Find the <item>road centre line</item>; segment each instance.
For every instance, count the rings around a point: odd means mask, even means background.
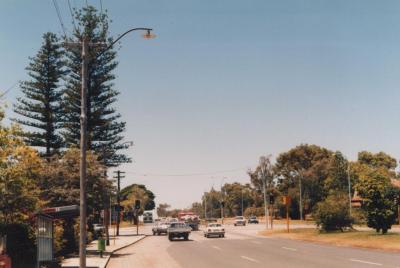
[[[350,259],[350,261],[355,262],[357,262],[367,264],[379,266],[381,266],[384,264],[378,263],[377,263],[366,261],[355,259]]]
[[[297,251],[297,249],[288,247],[282,247],[282,249],[293,251]]]
[[[259,263],[259,261],[249,257],[245,256],[239,256],[244,259],[252,262]]]
[[[263,244],[261,242],[257,241],[251,241],[251,243],[258,244],[258,245]]]
[[[211,247],[217,250],[221,250],[221,248],[217,246],[213,246]]]

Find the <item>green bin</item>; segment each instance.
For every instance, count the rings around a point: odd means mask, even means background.
[[[98,240],[98,251],[103,252],[104,252],[106,247],[105,240],[104,238],[100,237]]]

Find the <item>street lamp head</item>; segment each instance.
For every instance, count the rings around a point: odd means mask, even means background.
[[[151,32],[153,30],[149,29],[146,33],[142,35],[143,37],[143,38],[147,39],[151,39],[156,37],[156,35]]]

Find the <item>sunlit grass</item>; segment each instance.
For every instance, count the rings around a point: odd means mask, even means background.
[[[293,229],[288,233],[284,230],[268,230],[259,232],[263,235],[268,236],[274,236],[291,239],[327,243],[340,246],[353,246],[358,247],[379,249],[400,251],[400,233],[390,232],[384,235],[376,233],[375,231],[360,231],[354,230],[342,232],[339,231],[335,232],[321,232],[316,229],[306,228],[299,228],[297,229]]]

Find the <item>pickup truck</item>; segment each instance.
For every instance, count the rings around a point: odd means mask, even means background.
[[[168,238],[171,242],[174,238],[183,238],[184,240],[188,240],[189,236],[189,235],[191,232],[191,227],[187,225],[183,222],[174,222],[173,224],[172,222],[167,230]]]

